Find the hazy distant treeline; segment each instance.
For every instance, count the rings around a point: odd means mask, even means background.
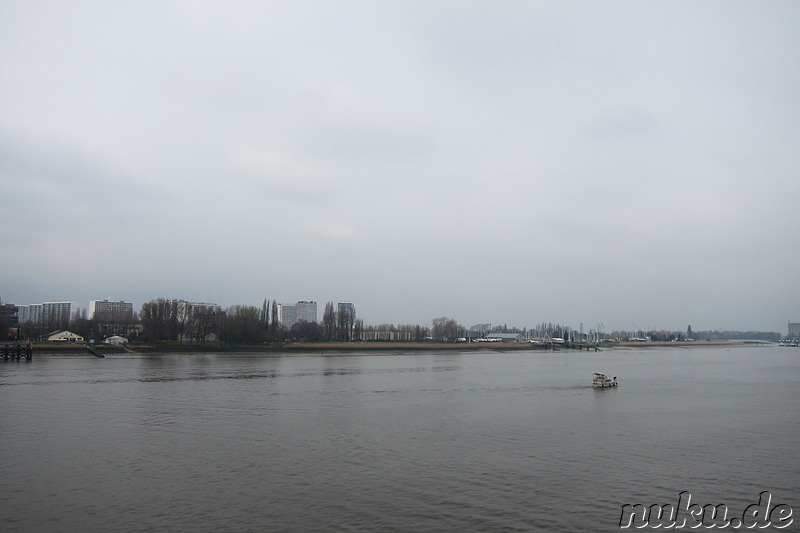
[[[738,331],[699,331],[694,334],[696,339],[701,340],[760,340],[777,342],[784,337],[778,332],[771,332],[749,331],[744,332]]]

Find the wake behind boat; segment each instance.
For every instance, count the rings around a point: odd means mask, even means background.
[[[595,388],[600,388],[617,387],[618,385],[616,376],[612,379],[603,373],[599,373],[595,372],[593,380],[591,385]]]

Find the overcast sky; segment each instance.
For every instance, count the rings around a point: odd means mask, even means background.
[[[526,327],[545,321],[611,329],[725,329],[785,331],[787,320],[800,321],[800,2],[792,1],[314,1],[64,1],[0,0],[0,299],[14,303],[112,298],[141,303],[158,296],[231,305],[308,300],[353,302],[364,323],[429,324],[433,317],[448,316],[467,326],[481,321]]]

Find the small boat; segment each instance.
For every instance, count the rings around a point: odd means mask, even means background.
[[[609,377],[603,373],[599,373],[595,372],[593,380],[591,385],[595,388],[599,388],[618,387],[617,377],[609,378]]]

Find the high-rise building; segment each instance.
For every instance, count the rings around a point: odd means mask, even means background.
[[[317,323],[317,303],[312,301],[298,301],[295,306],[296,312],[296,321],[304,321],[310,323]]]
[[[795,339],[800,339],[800,323],[794,323],[788,322],[788,337]]]
[[[222,309],[218,304],[199,302],[190,302],[182,300],[177,300],[178,306],[178,316],[183,320],[194,318],[196,316],[202,314],[216,314],[221,313]]]
[[[284,328],[290,329],[294,325],[297,320],[296,305],[294,304],[277,304],[278,314],[278,320]]]
[[[78,302],[73,301],[62,301],[58,302],[46,302],[39,304],[18,305],[19,323],[29,323],[57,327],[66,326],[76,317],[79,310]]]
[[[103,300],[93,300],[89,302],[89,310],[88,315],[90,319],[102,322],[115,322],[122,323],[131,321],[133,314],[133,306],[131,302],[117,301],[112,301],[105,299]]]
[[[316,323],[317,319],[317,306],[316,302],[310,301],[299,301],[294,304],[278,304],[278,320],[285,328],[290,329],[298,322],[303,321],[311,323]]]
[[[158,307],[162,306],[175,316],[179,322],[184,322],[197,316],[203,314],[216,314],[221,313],[222,309],[218,304],[209,303],[191,302],[179,299],[156,299],[145,303],[143,307],[149,306]]]
[[[20,324],[32,323],[36,324],[40,323],[42,304],[28,304],[24,305],[18,305],[18,319]]]

